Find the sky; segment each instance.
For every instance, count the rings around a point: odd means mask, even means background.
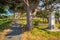
[[[56,4],[54,6],[59,12],[60,10],[60,3]],[[58,8],[57,9],[57,7],[58,7]]]
[[[60,3],[56,3],[58,4],[52,4],[54,8],[56,8],[57,11],[60,11],[60,7]],[[37,8],[41,9],[44,9],[44,2],[42,1],[39,2],[39,7]],[[59,8],[57,8],[58,6]]]
[[[13,11],[8,8],[10,7],[8,7],[5,9],[7,13],[0,14],[6,16],[13,15],[15,13]]]
[[[42,7],[44,4],[43,0],[42,2],[41,0],[39,3],[39,7],[40,5]]]

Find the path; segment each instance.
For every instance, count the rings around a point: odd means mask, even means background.
[[[22,31],[22,29],[18,23],[14,23],[16,24],[13,24],[11,29],[9,30],[11,30],[6,36],[4,40],[20,40]]]

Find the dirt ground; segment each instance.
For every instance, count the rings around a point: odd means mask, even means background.
[[[5,35],[11,30],[8,29],[6,29],[1,32],[0,33],[0,40],[4,40]]]

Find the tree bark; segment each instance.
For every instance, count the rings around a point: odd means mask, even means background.
[[[27,22],[27,28],[28,30],[32,30],[33,26],[32,25],[32,20],[31,11],[30,6],[28,0],[26,2],[26,10]]]
[[[60,23],[60,11],[59,13],[59,25]]]
[[[48,28],[51,29],[56,29],[55,24],[55,12],[54,11],[50,13],[49,21],[49,25]]]
[[[33,28],[32,25],[32,19],[31,12],[29,6],[27,6],[26,17],[27,15],[27,26],[28,30],[31,30]]]

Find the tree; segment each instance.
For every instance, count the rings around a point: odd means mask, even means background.
[[[4,7],[1,3],[0,5],[0,13],[6,13],[5,6]]]
[[[47,0],[46,4],[47,8],[49,11],[50,15],[49,20],[49,24],[48,28],[51,29],[56,29],[55,24],[55,15],[56,11],[53,5],[57,3],[58,3],[59,0]]]
[[[30,1],[32,1],[32,0],[24,0],[24,3],[25,3],[25,8],[26,8],[26,16],[27,16],[27,28],[28,28],[28,30],[32,30],[33,29],[33,25],[32,25],[32,11],[33,11],[33,9],[35,10],[37,6],[35,5],[34,6],[32,5],[32,7],[31,7]],[[38,5],[39,1],[37,0],[37,3],[36,4]],[[33,4],[33,3],[32,3]],[[34,8],[33,8],[34,7]]]
[[[37,15],[35,14],[39,11],[44,11],[40,9],[38,10],[37,8],[39,5],[40,0],[1,0],[0,3],[4,5],[7,5],[11,8],[9,9],[11,9],[16,12],[20,11],[21,12],[20,8],[21,9],[22,6],[24,8],[22,9],[26,12],[27,18],[27,26],[30,31],[33,27],[32,26],[32,15]],[[56,1],[59,2],[56,0],[49,0],[45,1],[47,0],[41,0],[44,2],[44,6],[42,8],[44,7],[46,11],[47,10],[51,10],[50,11],[54,9],[52,6],[53,3],[56,3]],[[25,6],[25,11],[24,9]],[[9,4],[10,5],[8,5],[8,4]],[[51,7],[50,8],[50,6],[51,6]],[[34,12],[33,13],[33,11],[34,11]],[[53,13],[53,12],[52,11],[52,13]]]

